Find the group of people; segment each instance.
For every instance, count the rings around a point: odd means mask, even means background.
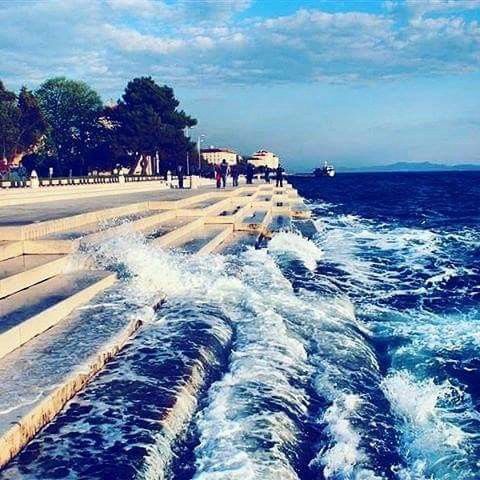
[[[0,180],[8,180],[17,182],[21,182],[27,180],[27,171],[25,167],[20,163],[17,165],[10,164],[6,159],[0,159]]]
[[[225,159],[220,163],[215,165],[215,172],[216,188],[226,188],[227,180],[229,173],[232,178],[232,186],[234,187],[238,186],[238,180],[240,174],[238,164],[228,165]],[[283,187],[283,182],[284,170],[280,163],[275,170],[276,187]],[[246,183],[252,185],[255,171],[253,165],[247,162],[245,173]],[[266,183],[270,183],[270,175],[271,171],[268,166],[264,166],[264,179]]]

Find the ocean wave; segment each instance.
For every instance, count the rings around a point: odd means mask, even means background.
[[[293,293],[292,289],[265,251],[250,250],[242,254],[236,280],[227,282],[222,290],[222,302],[235,324],[235,339],[228,372],[211,387],[206,406],[200,413],[196,422],[199,433],[199,444],[195,450],[197,471],[194,479],[298,479],[294,464],[301,433],[301,421],[307,410],[309,400],[304,388],[308,376],[307,354],[302,343],[289,329],[285,320],[285,312],[292,307]]]
[[[454,232],[390,225],[357,216],[323,215],[315,220],[319,235],[314,239],[325,253],[324,261],[335,265],[337,284],[345,296],[353,301],[360,316],[371,328],[373,341],[383,349],[382,367],[387,370],[387,377],[381,381],[381,387],[395,416],[394,425],[402,442],[397,449],[402,460],[391,467],[401,480],[474,479],[480,450],[478,431],[480,425],[477,407],[480,397],[474,378],[480,345],[478,341],[478,309],[475,305],[476,286],[479,278],[478,261],[472,253],[478,246],[478,235],[472,235],[472,228],[462,228]],[[322,283],[320,267],[315,283]]]
[[[449,382],[437,383],[431,378],[422,380],[416,379],[409,371],[398,371],[385,378],[382,386],[399,420],[398,428],[402,438],[402,453],[407,466],[399,471],[400,478],[468,479],[476,478],[475,461],[472,457],[472,438],[479,435],[462,430],[462,424],[468,425],[467,419],[470,411],[460,407],[465,401],[463,391]]]
[[[322,442],[318,437],[310,440],[319,443],[319,448],[309,463],[311,476],[321,476],[338,479],[363,478],[380,479],[389,474],[382,469],[381,460],[385,456],[395,458],[394,447],[388,426],[389,422],[387,404],[380,389],[381,375],[376,354],[369,342],[370,332],[367,325],[356,317],[354,307],[350,300],[331,284],[326,291],[321,288],[329,281],[316,272],[300,275],[284,259],[284,255],[293,260],[299,258],[291,249],[293,236],[285,235],[278,238],[274,249],[269,250],[286,276],[295,280],[296,295],[290,299],[290,306],[286,318],[291,329],[303,338],[308,352],[308,361],[313,370],[311,384],[316,396],[326,406],[314,420],[322,427],[325,437]],[[302,238],[302,244],[310,244],[309,249],[314,250],[313,241]],[[371,425],[375,417],[375,426]]]
[[[316,244],[310,241],[297,232],[283,231],[274,235],[274,237],[268,242],[268,250],[273,253],[278,253],[287,254],[302,261],[308,270],[315,270],[318,261],[320,261],[323,257],[323,252]]]

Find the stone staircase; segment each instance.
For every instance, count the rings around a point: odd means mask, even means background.
[[[253,185],[235,189],[172,193],[171,198],[166,193],[157,199],[150,192],[146,201],[131,203],[127,197],[124,204],[110,196],[104,208],[95,208],[103,203],[97,196],[92,204],[87,197],[68,208],[71,214],[59,217],[50,203],[45,212],[37,205],[40,220],[30,219],[26,211],[18,222],[0,223],[0,383],[4,387],[0,391],[0,468],[30,440],[96,372],[123,347],[142,323],[142,318],[132,318],[125,312],[115,312],[109,325],[95,325],[95,311],[79,308],[97,297],[99,309],[108,309],[109,296],[115,295],[116,273],[82,267],[75,260],[75,252],[82,248],[128,232],[143,232],[149,242],[162,248],[177,248],[193,254],[206,255],[247,236],[266,236],[288,222],[291,216],[304,217],[307,211],[295,190],[288,185],[280,190],[268,185]],[[103,307],[102,296],[106,299]]]

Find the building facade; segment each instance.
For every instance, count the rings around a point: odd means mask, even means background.
[[[202,149],[201,154],[203,160],[210,164],[217,164],[222,163],[224,159],[230,165],[237,164],[238,160],[238,156],[236,152],[230,149],[224,148],[212,148]]]
[[[266,166],[271,169],[275,169],[278,168],[279,162],[279,158],[274,153],[264,150],[259,150],[252,155],[247,161],[257,168]]]

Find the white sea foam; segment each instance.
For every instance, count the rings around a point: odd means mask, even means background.
[[[355,392],[357,382],[370,384],[376,382],[379,388],[379,368],[375,354],[365,338],[369,336],[368,328],[356,318],[353,305],[346,297],[337,296],[325,298],[315,292],[300,289],[295,296],[289,296],[289,308],[285,310],[285,316],[291,329],[300,335],[310,346],[309,362],[313,369],[313,384],[319,395],[331,403],[322,417],[316,420],[326,426],[326,433],[330,440],[329,445],[321,448],[311,463],[312,468],[321,468],[325,478],[380,479],[369,467],[370,460],[361,446],[363,432],[354,427],[351,419],[363,417],[363,410],[374,407]],[[287,234],[275,238],[275,247],[269,249],[275,256],[287,254],[295,258],[299,258],[291,248],[295,241]],[[310,251],[315,251],[310,240],[304,239],[303,243],[309,246]]]
[[[197,422],[200,434],[200,444],[196,450],[197,477],[203,479],[296,479],[297,475],[289,461],[298,440],[298,424],[292,419],[306,414],[308,399],[301,386],[306,380],[308,371],[307,356],[302,341],[289,331],[284,314],[298,303],[292,288],[266,251],[249,250],[237,258],[227,258],[216,255],[197,257],[162,251],[146,243],[141,235],[133,234],[115,238],[96,247],[95,255],[103,265],[113,264],[118,271],[123,272],[130,286],[131,300],[142,305],[161,291],[171,299],[182,298],[218,306],[236,325],[236,347],[231,355],[229,372],[210,389],[208,405],[202,412]],[[161,477],[171,456],[172,435],[166,430],[158,439],[149,456],[145,472],[146,478]],[[196,406],[191,396],[187,396],[182,408],[182,422],[186,422]],[[303,257],[307,261],[319,252],[309,246],[313,253]],[[273,402],[275,408],[270,412],[268,402]]]
[[[273,253],[278,253],[287,254],[302,261],[308,270],[315,270],[318,261],[323,258],[323,251],[313,242],[304,237],[300,234],[295,232],[285,232],[278,232],[270,241],[267,249]]]
[[[359,446],[360,442],[360,436],[353,427],[350,421],[350,417],[355,414],[355,409],[361,401],[359,396],[351,394],[343,394],[338,397],[326,411],[323,418],[327,425],[327,430],[333,443],[330,448],[320,451],[312,463],[322,464],[324,467],[323,473],[326,479],[334,478],[339,475],[346,476],[352,475],[356,466],[366,459]]]
[[[306,352],[301,341],[289,332],[283,313],[290,308],[294,295],[290,285],[265,252],[251,250],[242,255],[243,266],[238,270],[236,279],[226,281],[219,289],[222,304],[236,325],[236,339],[234,349],[231,355],[229,372],[210,389],[207,405],[196,420],[200,435],[200,443],[196,450],[197,479],[277,479],[294,480],[298,478],[290,462],[289,456],[297,444],[298,426],[293,418],[306,414],[308,399],[300,384],[305,382],[308,369]]]
[[[468,412],[462,412],[458,406],[464,402],[462,391],[448,382],[436,383],[433,379],[419,380],[415,379],[412,374],[406,371],[399,371],[387,377],[383,383],[383,389],[401,423],[403,451],[407,461],[408,468],[403,471],[402,475],[407,478],[411,476],[425,478],[451,478],[452,469],[459,468],[456,478],[474,478],[473,473],[468,467],[467,461],[469,453],[468,443],[471,435],[465,431],[460,426]]]
[[[445,315],[435,314],[422,309],[422,300],[431,296],[445,295],[440,291],[454,278],[478,273],[463,267],[452,251],[460,248],[467,251],[478,247],[478,237],[466,228],[453,234],[414,228],[407,228],[377,223],[359,217],[327,215],[317,221],[318,236],[317,241],[325,253],[325,259],[334,263],[348,275],[342,281],[346,292],[353,297],[362,316],[368,315],[376,336],[392,346],[389,351],[391,369],[382,386],[396,416],[396,427],[402,440],[399,452],[406,466],[398,471],[398,477],[404,480],[477,479],[478,464],[473,453],[480,445],[480,439],[476,431],[480,419],[463,386],[459,383],[437,382],[431,379],[432,372],[439,371],[443,377],[446,366],[466,369],[461,362],[472,357],[479,349],[478,311]],[[411,308],[396,310],[393,300],[406,297],[416,299]]]

